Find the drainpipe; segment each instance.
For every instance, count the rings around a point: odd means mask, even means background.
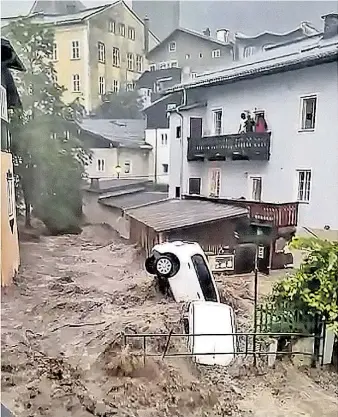
[[[157,174],[158,166],[157,162],[158,154],[158,130],[156,127],[155,132],[155,152],[154,159],[155,157],[154,166],[154,180],[155,186],[157,183]]]
[[[180,176],[180,199],[182,199],[183,183],[183,167],[184,155],[183,136],[183,116],[181,112],[180,114],[180,109],[186,105],[187,99],[187,93],[185,89],[183,87],[183,103],[179,106],[174,109],[174,110],[181,119],[181,157]]]

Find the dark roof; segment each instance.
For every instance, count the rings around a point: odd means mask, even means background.
[[[192,30],[184,28],[177,28],[167,36],[162,42],[157,45],[151,50],[149,52],[147,56],[151,55],[152,53],[165,43],[168,42],[169,38],[171,38],[175,36],[179,32],[187,34],[191,36],[197,37],[205,41],[206,41],[222,46],[227,46],[232,47],[232,43],[226,43],[219,40],[215,38],[205,35],[202,33]]]
[[[174,84],[181,82],[181,68],[167,68],[165,69],[161,69],[152,71],[148,71],[143,72],[136,82],[137,88],[146,88],[153,89],[154,85],[157,81],[167,77],[171,77]]]
[[[164,200],[168,199],[168,194],[159,192],[148,192],[143,190],[138,192],[129,192],[119,196],[108,196],[110,197],[103,196],[98,199],[100,203],[110,207],[114,207],[122,209],[129,209]]]
[[[142,188],[153,182],[148,179],[112,179],[108,180],[104,179],[98,179],[94,181],[95,186],[88,185],[83,188],[88,191],[100,194],[108,192],[117,192],[117,191],[135,188]]]
[[[64,15],[72,13],[76,13],[87,9],[81,1],[75,0],[47,0],[49,1],[43,0],[35,0],[29,14],[39,13],[59,15]]]
[[[90,118],[77,121],[77,125],[84,131],[94,135],[99,136],[111,142],[115,146],[121,146],[131,148],[150,147],[144,140],[144,133],[146,126],[146,121],[142,119],[88,119]]]
[[[240,62],[232,67],[217,71],[210,72],[196,77],[194,81],[181,84],[168,89],[164,92],[167,94],[185,89],[190,89],[200,87],[232,83],[234,82],[287,71],[294,70],[326,63],[338,61],[338,38],[334,39],[330,39],[320,45],[316,44],[303,50],[290,53],[280,56],[279,50],[264,53],[264,58],[261,54],[259,61],[254,55],[250,61]]]
[[[16,53],[14,49],[9,40],[5,39],[6,38],[1,38],[1,62],[2,66],[5,65],[8,69],[12,69],[20,71],[25,71],[26,69],[24,65]]]
[[[219,220],[247,216],[249,211],[245,208],[204,201],[186,200],[171,199],[165,201],[152,204],[139,208],[127,210],[127,214],[158,232],[166,231],[181,228],[191,227],[195,225],[207,223]]]

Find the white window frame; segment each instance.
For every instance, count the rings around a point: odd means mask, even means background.
[[[244,58],[247,58],[253,55],[254,53],[254,47],[252,46],[248,46],[244,48],[243,55]]]
[[[192,79],[195,79],[197,77],[197,73],[195,72],[193,72],[190,74]]]
[[[169,172],[169,165],[168,163],[164,163],[163,165],[162,163],[162,168],[163,174],[168,174]],[[166,166],[166,171],[164,167]]]
[[[126,87],[126,91],[131,92],[129,91],[134,91],[135,89],[135,82],[133,81],[129,81],[128,83],[127,81]]]
[[[297,201],[301,203],[309,203],[311,198],[312,179],[313,179],[312,173],[312,169],[299,169],[301,170],[297,170]],[[303,176],[302,180],[301,176]]]
[[[252,201],[263,201],[263,179],[262,175],[256,174],[258,175],[250,175],[249,178],[249,195],[248,199]],[[258,199],[254,198],[254,181],[256,180],[260,180],[261,184],[261,186],[260,199]]]
[[[103,158],[97,158],[96,163],[96,168],[97,172],[105,172],[105,159]]]
[[[212,128],[213,136],[218,136],[222,135],[223,131],[223,117],[224,111],[223,113],[223,108],[212,109]],[[216,114],[218,113],[221,112],[221,124],[220,131],[217,131],[216,122]]]
[[[134,66],[135,68],[134,62],[135,64],[134,60],[135,62],[134,58],[134,54],[130,52],[128,52],[127,55],[127,67],[128,71],[134,71]]]
[[[112,65],[115,67],[120,67],[120,49],[116,47],[113,47],[112,50]]]
[[[53,42],[52,58],[54,62],[58,61],[58,46],[56,42]]]
[[[187,60],[191,58],[191,55],[189,54],[185,54],[185,59]]]
[[[119,35],[123,37],[127,36],[126,35],[126,28],[124,23],[119,23]]]
[[[170,67],[173,68],[178,68],[178,61],[176,60],[174,60],[170,62]]]
[[[172,41],[168,43],[168,51],[171,52],[176,52],[176,41]]]
[[[124,174],[131,174],[131,161],[129,160],[125,160],[124,163]]]
[[[69,140],[70,136],[70,133],[67,129],[64,133],[65,139],[68,140]]]
[[[10,220],[14,217],[15,209],[15,189],[14,178],[14,174],[8,170],[6,177],[7,194],[8,202],[8,216]]]
[[[72,77],[72,91],[75,92],[79,92],[81,91],[80,80],[80,75],[78,74],[73,74]]]
[[[78,40],[74,40],[72,41],[71,42],[71,59],[74,60],[80,59],[80,42]]]
[[[99,76],[99,95],[104,95],[106,92],[106,85],[104,76]]]
[[[108,31],[111,33],[115,34],[116,32],[116,21],[112,19],[110,19],[108,23]]]
[[[133,40],[135,40],[136,35],[135,28],[134,28],[130,26],[128,26],[128,39]]]
[[[161,136],[161,145],[163,146],[167,146],[168,140],[168,134],[166,133],[162,133]]]
[[[137,54],[136,57],[136,71],[142,73],[143,69],[143,58],[142,56]]]
[[[300,127],[299,131],[304,132],[312,132],[315,130],[316,126],[317,119],[318,103],[318,94],[309,94],[311,95],[301,96],[300,99]],[[314,115],[312,121],[312,127],[307,128],[305,127],[306,115],[305,111],[306,107],[306,101],[311,99],[315,99],[315,108]]]
[[[103,42],[99,41],[98,42],[98,46],[97,44],[98,50],[98,62],[103,63],[105,63],[106,56],[105,51],[105,44]]]
[[[156,64],[150,64],[149,67],[149,71],[156,71]]]
[[[113,80],[112,85],[112,90],[114,93],[118,93],[120,88],[119,83],[119,81],[117,80]]]
[[[209,187],[208,191],[209,197],[218,198],[220,197],[221,189],[221,169],[219,168],[210,168],[209,171]],[[215,174],[215,178],[214,177]],[[215,179],[215,183],[214,182]]]
[[[160,71],[162,69],[167,69],[168,67],[168,63],[166,62],[162,62],[160,64],[159,62],[159,67]]]
[[[220,49],[219,49],[212,50],[212,54],[211,52],[212,58],[220,58],[221,56],[221,51]]]

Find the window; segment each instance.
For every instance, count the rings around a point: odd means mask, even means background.
[[[102,172],[106,171],[105,170],[105,160],[103,158],[99,158],[98,160],[97,158],[97,171]]]
[[[131,173],[131,162],[129,161],[125,161],[124,166],[124,173],[127,174]]]
[[[161,144],[163,145],[167,145],[167,134],[165,133],[163,134],[161,134]]]
[[[116,93],[119,92],[119,81],[117,80],[113,80],[112,87],[112,92]]]
[[[131,40],[135,40],[135,29],[132,27],[128,27],[128,38]]]
[[[165,173],[168,173],[168,164],[162,164],[163,172],[163,173],[167,174]]]
[[[220,169],[212,169],[210,172],[210,178],[209,195],[210,197],[214,197],[218,198],[220,195],[220,181],[221,173]]]
[[[245,48],[243,53],[244,57],[248,57],[252,55],[253,55],[254,51],[254,47],[253,46],[249,46]]]
[[[316,96],[312,96],[310,97],[305,97],[301,98],[301,112],[302,110],[301,117],[302,117],[301,122],[301,130],[313,130],[315,127],[316,112],[317,102],[317,98]]]
[[[131,71],[135,70],[134,69],[134,55],[131,53],[127,53],[127,69]]]
[[[75,74],[72,76],[73,92],[79,92],[80,90],[80,78],[79,74]]]
[[[103,76],[100,76],[99,79],[99,93],[100,95],[104,95],[105,93],[105,80]]]
[[[170,41],[168,48],[169,48],[169,52],[175,52],[176,50],[176,43],[177,42],[173,41],[171,43]]]
[[[120,23],[119,26],[119,32],[120,36],[125,37],[125,25],[122,23]]]
[[[58,56],[57,43],[53,43],[53,47],[52,56],[53,61],[57,61],[58,60]]]
[[[216,110],[214,111],[213,112],[213,127],[214,135],[217,136],[222,134],[222,110]]]
[[[201,53],[199,53],[199,58],[203,58],[203,54]]]
[[[98,42],[98,61],[102,63],[105,63],[105,44],[101,42]]]
[[[175,187],[175,198],[180,198],[180,187],[178,186],[179,187]]]
[[[199,178],[189,178],[189,194],[196,195],[200,195],[201,185],[201,179]]]
[[[64,133],[64,136],[67,141],[70,137],[70,133],[67,129]]]
[[[112,65],[116,67],[119,67],[120,65],[120,52],[119,48],[115,47],[113,47],[112,58]]]
[[[215,49],[217,50],[213,50],[212,53],[212,58],[219,58],[221,56],[221,52],[220,49]]]
[[[170,63],[170,67],[173,68],[177,68],[178,66],[178,62],[176,61],[171,61]]]
[[[109,20],[108,25],[108,31],[111,33],[115,33],[116,29],[116,24],[114,20]]]
[[[133,82],[128,82],[126,85],[126,91],[134,91],[135,87],[135,83]]]
[[[301,170],[299,171],[298,172],[298,193],[297,200],[300,202],[308,202],[310,201],[311,181],[312,180],[311,175],[311,170]]]
[[[136,71],[138,72],[142,72],[143,70],[143,57],[140,55],[136,55]]]
[[[181,126],[177,126],[176,129],[176,138],[181,138]]]
[[[197,73],[192,72],[191,74],[191,78],[194,79],[197,77]]]
[[[186,54],[185,57],[186,60],[190,59],[191,55],[190,57],[190,54]]]
[[[163,62],[159,64],[159,69],[166,69],[167,67],[167,63],[165,62]]]
[[[149,66],[149,70],[151,71],[155,71],[156,69],[156,64],[152,64]]]
[[[199,254],[196,254],[191,257],[194,268],[204,297],[205,301],[210,301],[217,302],[217,296],[216,292],[209,269],[205,260],[203,256]]]
[[[251,177],[251,200],[257,201],[261,201],[262,193],[262,178],[260,177]]]
[[[8,216],[10,220],[13,218],[15,209],[15,199],[14,178],[13,173],[8,170],[7,173],[6,177],[7,183],[7,187],[8,207]]]
[[[80,52],[79,41],[72,41],[71,58],[74,59],[80,59]]]

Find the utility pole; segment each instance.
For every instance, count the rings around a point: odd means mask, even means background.
[[[254,326],[253,324],[254,330],[253,343],[254,363],[255,368],[257,364],[256,347],[256,343],[257,323],[257,313],[258,293],[258,243],[256,242],[255,260],[254,275]]]

